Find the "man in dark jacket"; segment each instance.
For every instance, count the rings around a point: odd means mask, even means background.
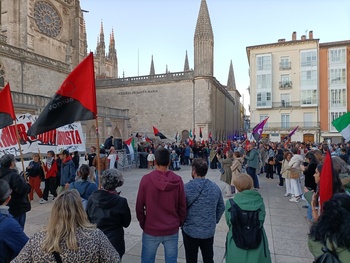
[[[61,167],[61,171],[60,186],[58,191],[57,192],[58,194],[64,190],[66,188],[68,188],[69,184],[75,181],[76,171],[75,166],[70,155],[68,150],[62,150],[60,154],[60,159],[62,160]]]
[[[11,199],[9,203],[8,202],[9,210],[10,214],[17,220],[23,229],[25,224],[26,218],[26,212],[31,211],[31,205],[28,199],[28,195],[30,191],[31,187],[25,180],[22,176],[20,176],[16,168],[15,164],[16,160],[12,154],[6,154],[0,158],[0,178],[6,181],[9,185],[12,190]]]
[[[136,215],[140,225],[143,230],[141,260],[143,262],[155,262],[155,258],[158,246],[162,243],[165,248],[165,262],[177,262],[178,248],[178,235],[179,227],[183,225],[186,215],[186,200],[182,178],[171,171],[167,171],[170,161],[170,153],[166,148],[160,147],[155,152],[156,169],[150,173],[143,176],[140,183],[136,203]]]
[[[124,229],[130,225],[131,219],[131,213],[126,198],[120,196],[118,192],[114,189],[118,187],[122,186],[124,181],[123,176],[119,170],[113,169],[106,169],[101,176],[101,184],[103,188],[102,190],[98,190],[90,196],[87,206],[87,212],[89,220],[99,228],[108,238],[119,254],[121,259],[125,252]]]

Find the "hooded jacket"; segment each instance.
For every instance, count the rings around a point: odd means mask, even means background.
[[[183,225],[186,215],[186,200],[182,178],[171,171],[164,171],[155,170],[143,177],[140,182],[138,194],[136,202],[136,215],[141,227],[146,234],[154,236],[162,236],[173,235],[177,233],[181,225]]]
[[[118,252],[121,258],[125,252],[124,229],[130,225],[131,219],[131,213],[126,198],[121,197],[115,192],[111,192],[104,190],[98,190],[91,195],[88,201],[87,208],[87,212],[89,220],[93,223],[107,236],[109,240]]]
[[[225,210],[225,216],[226,220],[229,230],[226,239],[226,263],[239,263],[243,262],[256,263],[271,263],[271,258],[268,243],[267,237],[263,226],[266,214],[264,202],[262,197],[259,192],[252,190],[246,190],[236,194],[233,198],[235,202],[242,210],[253,211],[260,209],[259,216],[260,225],[262,226],[262,240],[258,248],[254,249],[246,250],[238,248],[235,243],[232,236],[232,232],[231,213],[229,210],[231,206],[229,200],[227,200]]]
[[[72,157],[67,157],[66,159],[62,161],[61,168],[61,175],[60,182],[61,186],[63,186],[68,183],[69,184],[75,181],[75,179],[76,171],[75,166],[71,158]]]
[[[31,189],[30,185],[26,183],[23,177],[18,174],[17,170],[4,167],[0,167],[0,178],[6,181],[9,185],[12,190],[10,202],[8,204],[10,213],[13,217],[17,217],[31,210],[31,205],[28,199],[28,195]]]

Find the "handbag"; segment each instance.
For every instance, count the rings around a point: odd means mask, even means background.
[[[301,172],[299,169],[295,168],[290,168],[286,170],[290,171],[289,172],[289,175],[290,179],[299,179],[300,177],[300,172]]]
[[[62,260],[59,253],[55,251],[53,252],[52,252],[54,256],[57,263],[62,263]]]
[[[269,165],[275,165],[275,160],[274,159],[269,161]]]

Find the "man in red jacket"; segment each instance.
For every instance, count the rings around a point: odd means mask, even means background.
[[[45,175],[45,187],[43,193],[43,197],[40,201],[39,203],[42,204],[46,203],[48,200],[49,190],[53,196],[53,200],[57,197],[57,193],[56,190],[57,186],[56,181],[56,177],[58,170],[57,162],[56,161],[54,152],[50,150],[50,151],[47,152],[47,157],[46,162],[43,166]]]
[[[165,254],[165,262],[170,263],[176,263],[178,252],[178,235],[179,227],[182,226],[186,217],[186,200],[182,178],[173,172],[168,170],[170,159],[170,152],[164,148],[158,148],[155,153],[156,170],[142,177],[140,184],[136,204],[136,215],[142,229],[143,229],[141,263],[148,263],[155,262],[155,257],[159,244],[163,243]]]

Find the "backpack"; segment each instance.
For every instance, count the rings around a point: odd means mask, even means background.
[[[237,247],[245,250],[254,249],[258,248],[262,240],[263,235],[262,234],[262,226],[260,226],[259,215],[260,209],[253,211],[249,211],[243,210],[235,203],[233,199],[229,199],[231,206],[228,211],[231,212],[232,237]]]
[[[322,248],[323,254],[316,258],[314,262],[315,263],[340,263],[340,262],[337,256],[335,250],[334,252],[334,248],[331,250],[327,248],[326,242],[323,242],[323,246],[324,245]],[[331,244],[333,248],[333,244],[331,242]]]

